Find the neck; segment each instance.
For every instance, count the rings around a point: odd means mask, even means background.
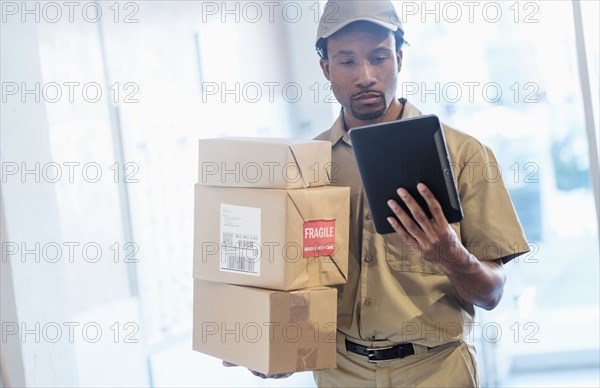
[[[343,111],[343,116],[346,130],[348,131],[353,128],[356,127],[380,123],[384,122],[393,121],[397,119],[401,111],[402,105],[398,100],[394,98],[391,102],[383,116],[373,120],[360,120],[352,116],[351,112],[345,109]]]

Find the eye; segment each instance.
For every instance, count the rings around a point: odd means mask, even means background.
[[[387,58],[386,56],[380,56],[373,58],[372,62],[376,64],[379,64],[385,62]]]
[[[355,63],[354,62],[354,61],[350,59],[345,59],[347,60],[342,60],[340,63],[340,64],[345,66],[349,66]]]

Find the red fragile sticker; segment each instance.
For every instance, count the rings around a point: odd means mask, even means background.
[[[334,253],[335,243],[335,219],[333,220],[316,220],[306,221],[304,224],[304,238],[303,257],[325,256]]]

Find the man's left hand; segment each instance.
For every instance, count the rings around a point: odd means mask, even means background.
[[[430,220],[425,212],[414,198],[404,188],[400,188],[396,191],[410,211],[415,220],[393,200],[388,200],[388,205],[397,217],[398,221],[392,217],[388,217],[388,221],[392,226],[397,234],[424,259],[441,265],[443,269],[452,264],[463,263],[470,258],[470,254],[462,244],[454,231],[445,218],[440,204],[431,191],[424,184],[420,183],[416,187],[425,200],[432,215]]]

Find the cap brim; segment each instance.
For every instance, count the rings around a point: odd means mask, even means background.
[[[396,31],[399,29],[398,25],[390,23],[383,22],[378,20],[367,18],[357,18],[345,22],[337,26],[333,29],[320,36],[319,39],[323,38],[327,38],[331,36],[343,28],[352,23],[359,21],[365,21],[373,23],[385,28],[391,31]]]

